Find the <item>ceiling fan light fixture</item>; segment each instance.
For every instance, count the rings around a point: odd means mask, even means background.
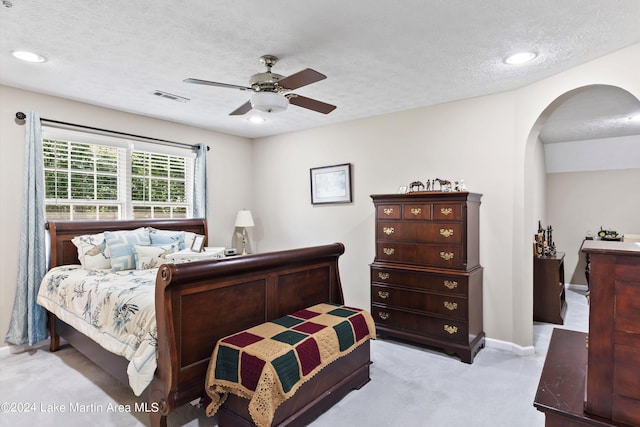
[[[282,94],[274,92],[257,92],[252,96],[250,101],[253,109],[268,113],[275,113],[284,111],[288,108],[289,100]]]
[[[251,115],[247,120],[252,123],[256,124],[260,124],[266,122],[266,120],[264,117],[256,115]]]

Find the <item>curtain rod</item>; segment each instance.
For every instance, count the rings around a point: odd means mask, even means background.
[[[41,122],[45,122],[69,126],[96,131],[108,133],[122,136],[135,138],[164,144],[181,146],[194,149],[199,146],[184,143],[161,139],[149,137],[127,133],[109,130],[107,129],[93,127],[66,122],[43,118],[39,118]],[[22,112],[16,112],[16,122],[20,125],[25,124],[26,114]],[[207,146],[207,152],[211,149]]]

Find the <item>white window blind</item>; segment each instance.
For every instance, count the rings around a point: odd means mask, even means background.
[[[45,214],[47,219],[127,219],[150,218],[186,218],[192,216],[193,206],[194,153],[190,150],[128,140],[127,139],[60,129],[43,127],[43,148],[45,183]]]

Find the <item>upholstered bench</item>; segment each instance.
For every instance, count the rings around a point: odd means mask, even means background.
[[[254,327],[218,340],[213,352],[206,379],[206,392],[212,400],[207,409],[207,415],[212,416],[218,412],[218,423],[220,427],[237,426],[305,425],[324,412],[353,389],[358,389],[369,381],[370,350],[369,340],[375,337],[375,328],[373,320],[368,312],[360,309],[332,304],[319,304],[314,306]]]

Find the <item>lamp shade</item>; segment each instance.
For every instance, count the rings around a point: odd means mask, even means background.
[[[235,227],[253,227],[254,225],[254,221],[250,210],[240,210],[237,215],[235,225]]]
[[[252,97],[250,101],[253,109],[264,112],[271,113],[281,112],[286,110],[289,104],[289,100],[282,94],[274,92],[257,92]]]

